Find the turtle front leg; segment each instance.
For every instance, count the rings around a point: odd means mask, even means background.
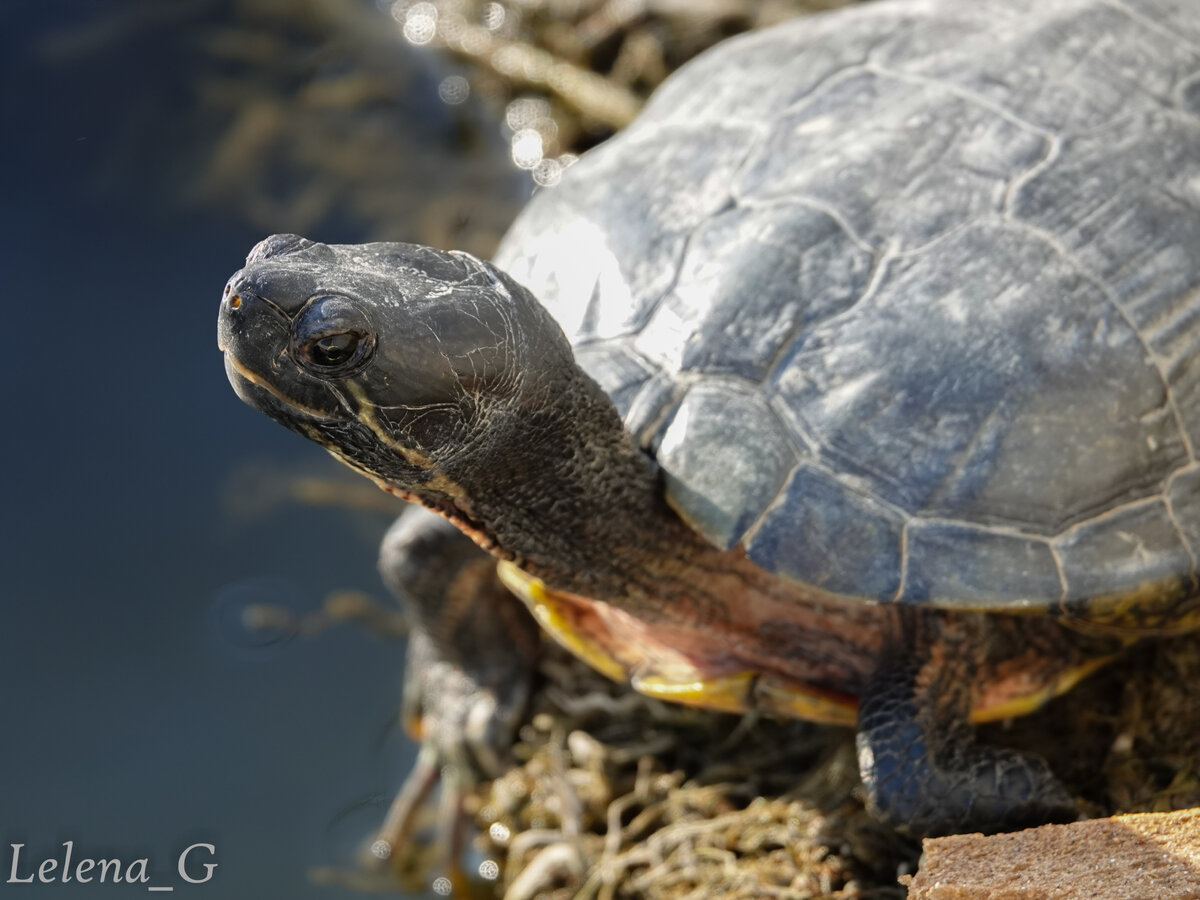
[[[463,848],[463,794],[479,777],[492,778],[504,773],[516,726],[529,697],[540,641],[538,627],[524,605],[505,588],[496,575],[495,561],[445,519],[415,507],[400,518],[383,539],[379,567],[386,585],[404,602],[411,629],[401,711],[407,732],[422,744],[419,757],[372,844],[373,855],[401,862],[400,854],[412,850],[417,818],[434,786],[441,780],[437,846],[442,866],[461,893],[465,879],[458,862]]]
[[[861,695],[857,739],[859,765],[870,808],[882,819],[915,837],[972,832],[992,833],[1077,818],[1077,811],[1071,798],[1042,758],[976,743],[969,718],[984,641],[982,618],[931,615],[900,609],[901,621]]]

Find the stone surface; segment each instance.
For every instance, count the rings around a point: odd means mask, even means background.
[[[911,900],[1067,900],[1090,898],[1141,900],[1147,898],[1200,899],[1200,808],[1173,812],[1118,816],[990,836],[958,835],[926,840],[918,874],[904,877]]]

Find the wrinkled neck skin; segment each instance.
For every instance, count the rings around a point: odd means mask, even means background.
[[[665,505],[654,462],[634,446],[609,398],[587,375],[573,366],[551,379],[531,375],[509,399],[489,405],[471,439],[447,452],[432,452],[436,464],[424,486],[434,493],[418,492],[418,498],[454,520],[495,556],[512,561],[552,587],[620,604],[629,589],[627,572],[633,558],[656,554],[673,545],[698,549],[705,546]]]

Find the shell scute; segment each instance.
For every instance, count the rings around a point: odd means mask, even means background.
[[[784,429],[756,389],[736,383],[712,382],[696,384],[687,392],[666,428],[656,452],[664,473],[668,500],[690,526],[724,550],[736,546],[774,499],[798,460]]]
[[[903,517],[871,496],[854,491],[841,480],[807,463],[799,464],[776,501],[746,542],[747,555],[761,567],[835,593],[857,595],[881,601],[891,600],[899,587]]]
[[[867,289],[872,271],[872,255],[854,242],[848,233],[826,213],[801,204],[786,203],[760,207],[736,207],[716,216],[693,234],[675,286],[634,340],[639,351],[671,370],[736,375],[753,382],[763,381],[779,351],[799,330],[851,307]]]
[[[906,533],[904,586],[898,601],[910,603],[948,603],[981,609],[1043,608],[1047,599],[1061,596],[1065,587],[1050,544],[1047,540],[994,531],[954,522],[913,520]]]
[[[1143,502],[1129,504],[1077,526],[1055,542],[1067,583],[1066,605],[1069,610],[1075,604],[1108,595],[1118,596],[1136,591],[1144,584],[1161,582],[1187,575],[1192,571],[1192,558],[1162,498],[1154,498]]]

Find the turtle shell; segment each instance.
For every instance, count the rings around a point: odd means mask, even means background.
[[[663,469],[667,498],[689,524],[721,548],[740,547],[764,569],[844,596],[956,608],[1057,611],[1148,627],[1194,626],[1196,561],[1200,545],[1200,233],[1200,7],[1186,0],[929,0],[874,3],[730,40],[683,69],[661,89],[637,123],[569,168],[561,184],[536,196],[505,239],[496,261],[544,302],[573,341],[580,364],[608,391],[633,435]]]

